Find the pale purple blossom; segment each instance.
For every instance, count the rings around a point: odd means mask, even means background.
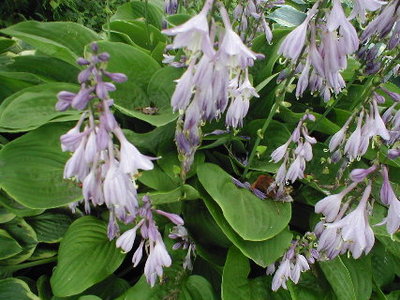
[[[338,194],[330,195],[317,202],[315,206],[315,212],[318,213],[322,213],[325,217],[326,222],[331,222],[335,220],[339,212],[342,200],[348,193],[354,189],[357,184],[358,183],[352,183]]]
[[[341,237],[346,244],[346,249],[350,251],[355,259],[359,258],[363,252],[366,254],[371,250],[375,240],[373,232],[368,222],[367,207],[368,199],[370,195],[371,191],[371,183],[365,189],[359,204],[356,209],[341,219],[332,223],[326,225],[328,228],[341,230]]]
[[[400,155],[400,149],[390,149],[388,152],[388,158],[391,159],[395,159],[399,157]]]
[[[366,177],[377,169],[377,165],[374,165],[367,169],[360,169],[362,168],[355,169],[350,172],[350,179],[354,182],[359,182],[363,181]]]
[[[384,166],[383,165],[381,173],[382,171],[383,183],[380,192],[380,199],[382,203],[386,205],[390,205],[390,203],[396,199],[396,196],[394,192],[391,184],[389,178],[388,171],[386,166]]]
[[[169,29],[163,30],[163,33],[167,35],[175,36],[172,46],[173,49],[186,48],[191,51],[194,52],[200,51],[204,47],[203,45],[207,40],[206,36],[208,36],[209,28],[207,19],[207,15],[212,6],[213,0],[207,0],[205,3],[203,8],[200,13],[192,18],[186,22],[180,25]]]

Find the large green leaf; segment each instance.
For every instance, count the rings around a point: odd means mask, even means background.
[[[3,259],[11,257],[21,252],[22,248],[14,238],[6,231],[2,229],[0,229],[0,246],[1,244],[0,251],[0,259]]]
[[[148,97],[147,102],[142,104],[144,106],[149,106],[154,107],[158,110],[153,114],[146,114],[137,108],[125,112],[131,116],[140,119],[158,127],[169,123],[176,119],[178,115],[177,113],[174,114],[170,105],[170,100],[175,89],[175,84],[174,80],[178,79],[181,75],[182,71],[178,69],[170,67],[166,67],[161,69],[160,69],[154,73],[149,81],[147,88],[146,88]]]
[[[229,240],[238,248],[239,248],[244,255],[251,259],[260,266],[265,267],[274,262],[279,258],[290,245],[292,238],[292,234],[287,230],[283,230],[282,232],[270,239],[262,241],[247,241],[240,237],[230,226],[223,216],[220,207],[207,195],[202,195],[205,203],[210,213],[220,228]]]
[[[84,46],[94,41],[100,40],[100,36],[89,29],[79,24],[70,22],[48,22],[44,23],[35,21],[25,21],[1,30],[2,33],[18,38],[31,45],[47,55],[55,57],[74,65],[76,60],[79,56],[83,56]]]
[[[10,64],[3,67],[4,71],[15,72],[28,72],[34,74],[41,79],[45,81],[51,81],[68,82],[75,83],[79,72],[79,69],[77,65],[75,66],[53,57],[37,55],[27,55],[25,56],[19,56],[13,57],[13,62]]]
[[[40,215],[32,217],[26,219],[35,231],[39,242],[50,243],[56,243],[60,241],[67,230],[72,221],[70,217],[64,214],[53,212],[46,212]]]
[[[110,29],[116,32],[119,32],[127,35],[133,43],[144,49],[152,50],[156,47],[159,42],[166,42],[166,37],[160,31],[160,30],[149,24],[139,21],[127,21],[117,20],[110,23]]]
[[[18,217],[5,224],[1,224],[0,228],[8,232],[10,236],[18,242],[22,249],[19,253],[7,259],[1,261],[1,264],[5,264],[10,265],[17,264],[22,262],[29,258],[33,253],[38,243],[36,234],[32,227],[21,218]]]
[[[80,199],[81,195],[80,189],[70,182],[63,179],[63,167],[70,154],[61,152],[59,141],[59,137],[68,130],[68,126],[61,124],[53,124],[42,127],[23,136],[7,144],[0,152],[0,185],[11,197],[25,206],[32,208],[49,208],[61,206]]]
[[[117,10],[115,14],[111,17],[111,21],[119,20],[132,21],[145,18],[149,24],[161,29],[161,24],[163,17],[163,13],[161,9],[151,3],[138,1],[133,1],[120,6]]]
[[[128,77],[128,81],[117,85],[117,91],[113,92],[112,95],[116,102],[115,107],[123,113],[133,117],[146,120],[147,115],[141,112],[141,108],[144,107],[150,106],[150,104],[146,93],[147,87],[153,74],[160,68],[159,64],[150,56],[132,46],[120,43],[103,42],[99,42],[99,46],[102,51],[106,51],[112,56],[108,65],[108,70],[112,72],[120,72],[125,73]],[[165,117],[160,113],[151,117],[158,119],[161,115],[161,119]],[[154,123],[161,123],[161,125],[169,123],[165,121],[161,122],[156,120]]]
[[[246,300],[250,299],[254,296],[255,299],[256,295],[252,295],[250,287],[248,283],[247,277],[250,271],[250,266],[247,258],[235,247],[231,247],[228,252],[226,262],[223,270],[222,283],[222,290],[221,292],[223,300],[237,299],[238,300]]]
[[[10,299],[21,300],[41,300],[36,295],[32,293],[27,284],[23,281],[19,279],[15,278],[9,278],[1,280],[0,281],[0,299],[7,299],[12,300]]]
[[[64,112],[59,112],[55,110],[55,105],[57,101],[57,93],[63,90],[75,92],[79,89],[76,85],[65,83],[48,83],[24,89],[8,97],[0,106],[0,131],[12,132],[27,131],[37,128],[51,121],[57,121],[57,118],[64,117],[69,117],[77,119],[79,118],[79,112],[73,110],[69,110]]]
[[[10,96],[16,92],[34,85],[42,83],[42,82],[38,77],[34,75],[29,73],[17,72],[6,72],[0,71],[0,79],[2,87],[0,91],[0,101]]]
[[[91,216],[85,216],[75,221],[69,228],[60,244],[57,266],[51,278],[51,284],[53,292],[57,296],[63,297],[78,294],[96,283],[101,281],[111,274],[119,267],[125,255],[115,246],[115,241],[109,241],[107,237],[107,229],[105,223]]]
[[[352,277],[348,269],[339,256],[333,260],[322,262],[319,264],[322,270],[334,291],[336,296],[338,300],[358,300],[357,295],[356,288],[352,279]]]
[[[247,190],[239,188],[233,183],[230,175],[216,165],[207,163],[199,166],[197,170],[198,178],[205,189],[219,206],[222,210],[225,218],[230,225],[243,239],[251,241],[262,241],[273,237],[286,228],[291,216],[291,205],[288,203],[275,202],[270,199],[263,200],[258,198],[254,194]]]
[[[146,281],[145,277],[143,275],[140,280],[123,295],[115,300],[127,300],[136,299],[151,300],[168,299],[191,300],[212,300],[216,299],[210,283],[204,278],[198,275],[191,275],[183,281],[179,289],[172,290],[168,290],[168,286],[158,285],[152,288]]]

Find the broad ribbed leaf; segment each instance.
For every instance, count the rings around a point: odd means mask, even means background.
[[[69,117],[73,119],[79,119],[79,113],[74,110],[70,110],[63,112],[55,111],[55,105],[57,102],[57,93],[64,90],[73,92],[77,92],[78,88],[77,85],[62,83],[46,83],[39,85],[26,88],[12,95],[4,100],[0,106],[0,131],[11,132],[29,131],[37,128],[51,121],[60,121],[56,118],[65,117]]]
[[[222,209],[224,217],[229,224],[243,239],[251,241],[262,241],[273,237],[286,228],[291,216],[291,205],[288,203],[279,203],[269,199],[261,200],[249,191],[245,189],[239,188],[232,182],[232,177],[216,165],[207,163],[199,166],[197,170],[197,174],[201,183],[205,189],[219,206]]]
[[[10,299],[21,300],[41,300],[36,295],[31,292],[27,284],[23,281],[19,279],[15,278],[9,278],[1,280],[0,281],[0,299],[7,299],[12,300]]]
[[[29,224],[25,222],[22,218],[17,217],[7,223],[0,225],[0,228],[4,230],[14,239],[15,239],[22,248],[20,252],[7,259],[1,261],[1,264],[11,265],[20,263],[31,257],[38,243],[36,233]]]
[[[121,250],[116,248],[115,241],[108,241],[106,224],[102,221],[90,216],[85,216],[75,221],[69,228],[60,244],[57,266],[51,278],[51,284],[53,292],[57,296],[64,297],[74,295],[81,292],[104,279],[115,271],[122,262],[124,255]]]
[[[292,238],[292,234],[287,230],[283,230],[282,232],[270,239],[262,241],[247,241],[240,237],[231,227],[223,216],[220,207],[207,195],[202,195],[205,203],[210,213],[213,217],[215,221],[226,236],[237,248],[239,248],[244,255],[251,259],[260,266],[265,267],[274,262],[279,258],[290,245]]]
[[[0,260],[11,257],[21,252],[22,248],[14,238],[6,231],[2,229],[0,229],[0,246],[1,244],[0,251]]]
[[[0,183],[2,187],[11,197],[25,206],[32,208],[49,208],[61,206],[71,202],[81,199],[81,190],[71,182],[67,181],[63,179],[63,173],[64,165],[70,154],[61,152],[59,141],[59,137],[69,129],[69,126],[61,124],[52,124],[40,128],[10,142],[0,152]]]
[[[325,276],[329,282],[338,300],[358,300],[355,287],[350,273],[346,266],[343,262],[339,256],[333,260],[322,262],[321,261],[320,266]]]
[[[72,221],[70,217],[64,214],[52,212],[46,212],[40,215],[32,217],[26,219],[35,231],[39,242],[50,243],[56,243],[60,241],[67,230]]]
[[[161,28],[161,24],[163,17],[163,13],[161,9],[150,3],[146,2],[137,1],[133,1],[120,6],[117,10],[115,14],[111,17],[111,21],[119,20],[132,21],[139,19],[146,19],[152,25],[156,27]]]
[[[70,22],[48,22],[44,23],[35,21],[26,21],[11,26],[5,29],[0,30],[3,33],[20,39],[31,45],[47,55],[55,57],[74,65],[76,60],[79,56],[83,56],[84,46],[94,41],[100,40],[100,36],[91,30],[79,24]]]

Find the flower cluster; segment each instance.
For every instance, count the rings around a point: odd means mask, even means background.
[[[267,275],[271,275],[275,272],[272,282],[272,290],[277,291],[281,287],[287,289],[286,282],[290,279],[296,284],[298,283],[301,273],[310,269],[310,265],[319,259],[319,254],[315,247],[315,234],[311,233],[306,233],[302,238],[291,242],[291,245],[288,250],[283,256],[278,268],[275,267],[275,263],[268,266],[266,271]]]
[[[266,20],[264,12],[268,9],[270,9],[285,2],[283,0],[271,1],[251,0],[241,2],[236,6],[233,12],[233,15],[236,20],[239,20],[236,30],[241,33],[242,40],[246,41],[251,41],[256,33],[257,32],[262,32],[265,34],[267,42],[271,43],[273,38],[271,29],[269,24]],[[248,29],[249,27],[254,29],[250,31]]]
[[[397,103],[395,103],[381,116],[378,104],[384,102],[386,99],[374,91],[373,95],[369,101],[369,108],[362,107],[351,115],[340,130],[333,135],[329,143],[329,151],[334,152],[331,159],[335,162],[341,159],[343,155],[346,155],[350,161],[362,156],[367,152],[371,139],[378,136],[388,144],[392,144],[399,139],[399,131],[400,121],[396,121],[396,119],[400,119],[400,115],[396,118],[392,116],[392,114]],[[356,122],[356,126],[353,132],[348,134],[349,129],[351,122]],[[387,126],[391,126],[391,130],[387,130]],[[358,114],[357,118],[354,117]]]
[[[110,218],[108,234],[110,240],[118,234],[116,219],[124,221],[136,215],[138,206],[136,187],[134,179],[139,169],[148,170],[153,168],[152,158],[143,155],[127,140],[109,108],[113,105],[113,100],[109,96],[109,92],[116,90],[114,83],[104,80],[107,78],[118,83],[126,81],[127,77],[120,73],[111,73],[105,70],[110,57],[108,53],[99,53],[98,45],[94,42],[91,46],[92,53],[88,59],[79,58],[77,63],[87,68],[79,73],[78,78],[81,87],[78,93],[63,91],[58,94],[58,101],[56,105],[56,109],[63,111],[71,107],[82,111],[81,117],[76,126],[60,137],[62,150],[72,152],[71,158],[67,161],[64,171],[64,178],[70,178],[82,184],[83,199],[86,212],[90,212],[90,204],[95,206],[105,204],[110,212]],[[113,141],[114,135],[119,142],[119,148]],[[72,204],[74,208],[77,203]]]
[[[326,15],[322,14],[322,10],[320,1],[316,2],[301,25],[291,32],[284,40],[279,49],[279,53],[291,60],[296,73],[300,73],[296,90],[296,96],[300,97],[308,87],[312,93],[317,91],[327,102],[331,97],[332,92],[336,95],[346,86],[340,72],[347,68],[347,56],[352,54],[359,48],[359,40],[355,29],[348,19],[345,14],[340,0],[332,0],[332,7]],[[366,5],[361,1],[356,1],[357,5],[353,12],[353,16],[358,15],[364,16],[366,10],[375,10],[371,5]]]
[[[195,252],[196,248],[195,244],[190,238],[187,229],[182,225],[176,225],[168,236],[169,238],[177,240],[177,242],[173,245],[172,250],[176,250],[181,248],[185,250],[187,249],[187,253],[184,259],[183,264],[183,268],[185,269],[192,270],[193,268],[192,259],[191,261],[192,256],[195,256]]]
[[[144,268],[144,273],[148,283],[153,287],[158,277],[162,278],[163,272],[163,267],[169,267],[172,262],[157,226],[153,218],[153,213],[156,213],[165,217],[178,226],[182,226],[184,223],[181,217],[175,214],[165,212],[161,210],[152,209],[150,198],[146,195],[142,199],[143,205],[138,209],[137,214],[131,221],[138,219],[137,223],[133,228],[126,231],[117,239],[116,246],[129,253],[132,249],[136,238],[136,232],[140,227],[141,240],[139,245],[133,255],[132,260],[133,266],[136,267],[140,262],[143,256],[143,250],[145,249],[147,253],[147,259]]]
[[[276,163],[283,161],[277,172],[274,184],[269,188],[273,189],[277,189],[277,196],[279,199],[279,195],[283,195],[285,186],[287,182],[291,181],[292,183],[298,179],[304,178],[304,173],[306,166],[306,162],[310,161],[313,158],[312,145],[316,143],[316,139],[308,134],[308,130],[306,126],[306,120],[315,121],[315,118],[312,114],[306,113],[299,122],[287,142],[276,149],[272,152],[271,157],[272,161]],[[293,141],[296,145],[295,149],[289,147]]]
[[[257,55],[245,46],[238,35],[233,31],[227,12],[221,3],[219,8],[224,27],[217,30],[217,26],[214,22],[210,29],[207,17],[213,5],[213,0],[207,0],[200,13],[183,24],[163,31],[165,35],[175,36],[170,49],[183,49],[186,56],[187,69],[178,82],[171,101],[174,111],[179,111],[180,117],[177,123],[176,139],[177,148],[183,162],[183,175],[188,172],[192,163],[195,151],[200,144],[201,134],[201,127],[204,122],[219,118],[226,110],[226,125],[235,128],[241,126],[249,107],[249,101],[252,96],[258,97],[256,91],[249,80],[248,67],[253,65]]]

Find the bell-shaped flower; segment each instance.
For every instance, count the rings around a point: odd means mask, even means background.
[[[388,2],[377,0],[354,0],[353,2],[354,4],[353,9],[351,13],[349,18],[352,19],[356,17],[359,17],[362,23],[364,23],[366,19],[365,16],[367,11],[374,11],[378,10],[381,6],[387,3]]]
[[[136,195],[136,190],[134,184],[131,180],[130,175],[123,173],[119,167],[117,162],[111,160],[110,165],[105,177],[103,186],[104,198],[106,205],[110,208],[114,208],[116,215],[119,219],[126,217],[126,212],[128,212],[132,215],[136,215],[136,209],[138,206]]]
[[[357,168],[359,169],[353,169],[350,174],[350,179],[354,182],[360,182],[364,180],[369,174],[373,172],[377,169],[377,165],[374,165],[367,169]]]
[[[317,213],[321,213],[325,216],[325,220],[328,222],[333,222],[336,218],[339,212],[342,200],[351,190],[353,190],[357,183],[352,183],[342,191],[338,194],[330,195],[317,202],[315,206],[315,212]]]
[[[174,92],[171,99],[171,105],[175,111],[181,110],[185,110],[187,106],[188,106],[192,95],[193,85],[193,63],[191,63],[188,68],[185,72],[181,77],[180,79],[176,80],[177,84]]]
[[[359,155],[359,151],[361,140],[361,126],[363,118],[364,113],[362,111],[358,119],[358,121],[357,126],[355,130],[350,136],[345,145],[344,152],[348,155],[351,160],[353,160]]]
[[[374,236],[371,228],[368,222],[367,213],[367,207],[368,199],[370,195],[371,191],[371,183],[365,189],[359,204],[356,209],[340,220],[330,224],[327,224],[327,227],[333,229],[341,229],[341,236],[344,241],[349,243],[348,249],[352,254],[353,258],[357,259],[361,256],[362,252],[368,253],[371,249],[374,243]]]
[[[79,145],[76,150],[73,154],[72,156],[67,162],[64,169],[64,178],[70,178],[75,176],[76,177],[82,182],[85,178],[89,172],[89,168],[84,158],[86,141],[86,137],[83,137],[81,140]]]
[[[385,140],[389,140],[390,138],[389,132],[388,131],[380,115],[377,103],[374,99],[373,101],[374,113],[374,124],[375,134],[380,136]]]
[[[393,190],[391,183],[390,183],[388,171],[386,166],[383,166],[382,169],[383,183],[380,192],[380,199],[382,203],[386,205],[390,205],[392,201],[396,200],[396,196]]]
[[[399,157],[400,155],[400,149],[390,149],[388,152],[388,158],[391,159],[395,159]]]
[[[241,127],[243,124],[243,119],[246,115],[248,111],[249,107],[249,100],[239,95],[232,101],[227,111],[226,118],[226,125],[234,128]]]
[[[286,281],[289,279],[291,272],[290,264],[290,260],[284,258],[278,268],[273,278],[272,283],[272,289],[273,291],[277,291],[281,286],[285,289],[287,289]]]
[[[293,163],[290,166],[286,174],[286,181],[291,181],[292,183],[298,179],[300,179],[304,178],[305,162],[304,158],[303,157],[299,155],[300,156],[297,156]]]
[[[148,283],[153,287],[156,281],[157,277],[162,277],[163,273],[163,267],[169,267],[172,262],[170,257],[162,240],[160,234],[156,241],[150,243],[150,252],[144,267],[144,273],[146,277]]]
[[[233,68],[240,67],[243,69],[249,66],[252,66],[254,61],[257,57],[255,53],[249,49],[246,45],[244,45],[241,39],[233,30],[227,13],[225,8],[221,5],[220,10],[221,16],[225,26],[225,32],[217,54],[220,59],[227,65]]]
[[[119,248],[123,249],[123,251],[127,253],[128,252],[132,250],[135,241],[137,229],[144,223],[144,219],[142,219],[138,224],[133,227],[133,228],[126,231],[117,239],[116,243],[116,247]]]
[[[115,134],[119,140],[121,145],[120,154],[120,167],[122,172],[129,174],[133,174],[133,175],[137,174],[139,169],[146,170],[151,170],[154,166],[151,160],[156,159],[144,155],[139,152],[136,147],[129,142],[124,135],[121,129],[118,127],[113,130]]]
[[[67,91],[62,91],[57,94],[58,101],[55,106],[56,110],[60,111],[64,111],[68,109],[71,106],[72,102],[72,101],[76,95],[77,94],[69,92]]]
[[[172,46],[173,49],[187,48],[189,51],[196,52],[202,49],[204,44],[206,40],[205,36],[207,36],[209,32],[209,28],[207,19],[207,15],[212,5],[213,0],[207,0],[203,8],[199,14],[193,17],[186,22],[182,24],[172,28],[164,30],[163,31],[164,34],[172,36],[175,36]]]
[[[271,159],[276,163],[278,163],[285,155],[287,151],[287,149],[291,141],[291,139],[289,139],[286,143],[280,146],[273,151],[271,155]]]

